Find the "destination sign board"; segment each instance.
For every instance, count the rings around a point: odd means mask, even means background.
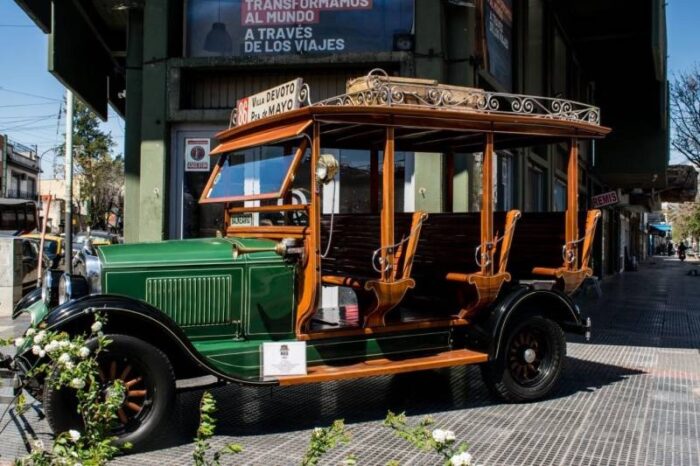
[[[293,80],[251,96],[240,99],[237,103],[236,124],[238,126],[274,115],[290,111],[299,108],[300,102],[299,96],[303,83],[302,78],[297,78]]]

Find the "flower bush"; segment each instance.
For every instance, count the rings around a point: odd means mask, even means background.
[[[309,446],[302,460],[302,466],[315,466],[325,454],[339,444],[347,444],[350,440],[350,435],[346,432],[343,420],[336,420],[330,427],[324,428],[318,427],[313,430]],[[352,465],[356,464],[354,457],[350,456],[343,461],[347,465]]]
[[[216,424],[216,420],[213,415],[216,410],[216,402],[213,396],[208,392],[204,392],[200,405],[200,421],[195,440],[195,449],[193,453],[194,466],[219,466],[221,459],[224,455],[240,453],[243,449],[240,445],[232,443],[213,453],[212,458],[208,460],[208,453],[211,448],[210,441],[215,432]]]
[[[434,422],[429,416],[420,421],[416,427],[409,427],[405,413],[397,414],[389,411],[383,424],[395,431],[397,435],[423,451],[434,451],[443,457],[444,461],[444,466],[472,466],[472,455],[467,452],[469,445],[465,442],[457,443],[455,435],[453,431],[440,429],[430,429]],[[388,464],[394,466],[398,466],[398,462],[393,461]]]
[[[41,376],[57,390],[68,387],[75,391],[78,413],[83,421],[81,430],[70,430],[57,436],[51,449],[46,449],[41,441],[34,442],[30,454],[26,457],[15,460],[15,465],[28,466],[69,465],[74,466],[96,466],[103,465],[117,454],[120,450],[113,442],[112,430],[117,420],[117,412],[124,400],[125,386],[121,380],[115,380],[107,386],[100,379],[98,357],[111,342],[101,332],[105,321],[100,315],[95,315],[95,322],[91,325],[91,334],[72,337],[64,332],[55,332],[30,328],[24,336],[16,339],[15,344],[21,348],[28,340],[32,343],[31,352],[38,357],[37,363],[28,374],[30,377]],[[95,349],[91,350],[88,343],[91,339],[95,341]]]

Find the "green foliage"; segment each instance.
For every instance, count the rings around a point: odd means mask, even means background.
[[[669,219],[673,225],[673,239],[676,243],[682,241],[689,237],[696,238],[700,238],[700,203],[696,202],[691,203],[673,204],[669,206],[667,213]]]
[[[302,461],[302,466],[312,466],[317,465],[321,458],[329,451],[334,448],[339,444],[347,444],[350,440],[350,436],[345,430],[344,420],[336,420],[330,427],[324,428],[315,428],[312,433],[309,446]],[[350,456],[345,460],[348,465],[356,464],[355,456]]]
[[[35,442],[29,456],[16,460],[15,464],[25,466],[46,466],[58,464],[93,466],[104,465],[121,450],[113,444],[114,437],[110,434],[117,420],[117,411],[121,407],[126,389],[122,381],[117,380],[106,386],[100,382],[99,373],[98,356],[110,343],[101,332],[104,320],[101,316],[95,315],[96,321],[92,326],[90,335],[70,337],[67,333],[41,330],[30,328],[22,339],[32,339],[32,351],[38,358],[38,362],[28,375],[32,377],[43,377],[57,389],[69,387],[75,390],[78,412],[82,417],[84,425],[82,431],[72,430],[59,434],[55,440],[51,450],[47,450],[41,442]],[[95,339],[98,347],[92,352],[86,344],[88,339]]]
[[[200,424],[198,428],[195,440],[195,449],[193,453],[193,459],[195,466],[219,466],[222,457],[226,455],[239,453],[244,450],[239,444],[229,444],[214,453],[211,460],[206,457],[211,447],[210,440],[214,435],[216,427],[216,420],[213,416],[216,410],[216,402],[213,396],[208,392],[204,392],[200,405]]]
[[[106,217],[113,209],[121,207],[120,192],[124,182],[124,162],[121,156],[112,157],[111,151],[115,145],[111,134],[101,131],[98,117],[82,102],[75,100],[73,119],[74,128],[73,132],[74,160],[76,179],[79,184],[79,191],[78,200],[88,204],[89,226],[94,227],[106,228]]]
[[[453,431],[438,429],[430,430],[434,422],[431,417],[426,417],[413,427],[409,426],[407,420],[405,413],[395,414],[389,411],[383,424],[393,430],[401,438],[407,441],[422,451],[434,451],[443,457],[444,461],[444,466],[470,466],[472,457],[467,451],[470,446],[465,442],[457,443]],[[389,466],[398,466],[399,462],[393,460],[386,465]]]

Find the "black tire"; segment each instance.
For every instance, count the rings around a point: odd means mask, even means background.
[[[481,366],[483,378],[488,388],[497,397],[510,402],[523,402],[534,401],[545,397],[555,389],[559,381],[566,355],[566,340],[562,328],[555,322],[540,316],[528,316],[508,326],[501,341],[497,359]]]
[[[111,342],[99,357],[103,380],[109,381],[114,378],[116,373],[127,382],[137,381],[130,387],[136,392],[146,393],[136,398],[127,397],[119,414],[120,424],[113,432],[118,446],[129,443],[133,446],[132,450],[142,450],[156,440],[165,429],[169,417],[172,413],[175,397],[175,379],[173,369],[167,357],[156,347],[140,339],[125,335],[114,334],[106,336]],[[72,429],[83,430],[82,420],[76,411],[77,403],[74,390],[67,387],[57,390],[53,387],[49,376],[44,388],[44,410],[48,422],[55,435]],[[97,346],[97,342],[93,340],[87,343],[92,350]],[[126,404],[131,402],[141,408],[137,411]],[[127,372],[126,367],[132,368]]]

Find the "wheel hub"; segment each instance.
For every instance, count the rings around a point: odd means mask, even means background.
[[[530,364],[534,362],[536,358],[536,353],[533,349],[529,348],[528,348],[523,352],[523,357],[524,361],[528,364]]]

